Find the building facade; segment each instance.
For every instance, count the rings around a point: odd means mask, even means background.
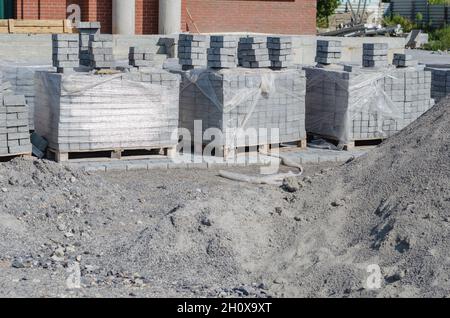
[[[180,0],[181,4],[180,17],[180,30],[204,33],[221,32],[251,32],[293,34],[316,34],[316,0]],[[68,17],[67,7],[72,4],[76,4],[81,7],[81,21],[101,21],[103,33],[113,33],[114,0],[0,0],[0,6],[5,7],[3,18],[30,19],[63,19]],[[131,4],[134,1],[135,29],[135,34],[157,34],[159,30],[159,21],[160,17],[159,6],[161,0],[121,0]]]

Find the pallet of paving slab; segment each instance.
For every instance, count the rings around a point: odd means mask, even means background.
[[[128,160],[133,160],[150,159],[163,155],[172,158],[176,153],[176,146],[172,146],[168,147],[156,147],[134,148],[101,149],[82,151],[61,151],[50,148],[47,149],[47,158],[54,160],[57,162],[86,161],[95,161]]]
[[[343,148],[343,150],[349,150],[366,147],[373,147],[378,145],[382,143],[386,138],[377,137],[371,138],[357,139],[349,141],[345,143],[343,143],[336,137],[324,135],[316,134],[309,134],[308,132],[308,140],[310,140],[314,138],[320,138],[325,140],[337,146],[337,145],[341,145]]]

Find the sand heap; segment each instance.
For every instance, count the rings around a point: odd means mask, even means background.
[[[214,171],[174,171],[128,172],[97,176],[74,171],[49,162],[17,160],[0,165],[0,260],[14,276],[17,270],[42,278],[47,271],[60,272],[60,276],[51,280],[43,279],[39,287],[25,285],[20,293],[13,286],[8,287],[12,279],[6,275],[1,283],[5,284],[4,293],[16,292],[22,295],[43,295],[54,284],[65,284],[65,266],[70,262],[80,261],[83,285],[100,287],[80,289],[81,295],[129,295],[131,282],[134,294],[145,296],[294,296],[329,297],[426,296],[441,297],[450,295],[450,128],[449,98],[437,105],[409,127],[363,157],[336,168],[301,180],[302,188],[294,194],[272,186],[257,186],[219,178]],[[368,265],[375,265],[381,268],[381,289],[367,289]],[[55,252],[64,247],[65,255],[55,258]],[[25,269],[16,269],[24,260],[27,264]]]
[[[304,218],[316,218],[314,222],[301,230],[292,244],[284,252],[291,250],[294,257],[278,265],[277,269],[284,273],[290,282],[285,290],[289,294],[315,296],[450,296],[450,149],[449,145],[450,127],[449,98],[435,107],[410,126],[367,155],[315,179],[312,186],[297,195],[300,201],[298,214]],[[383,276],[381,290],[369,291],[364,287],[369,275],[366,271],[369,264],[379,264]]]

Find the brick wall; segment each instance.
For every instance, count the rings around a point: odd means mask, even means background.
[[[158,27],[159,5],[159,0],[136,0],[136,34],[158,34]]]
[[[316,0],[216,0],[212,1],[208,0],[183,0],[183,13],[182,30],[196,32],[197,28],[201,33],[216,32],[234,32],[239,31],[288,34],[316,34]],[[192,18],[188,16],[188,11]]]
[[[236,32],[240,31],[270,33],[299,34],[315,34],[316,0],[183,0],[182,15],[182,30],[196,32],[197,28],[201,32]],[[102,33],[112,33],[112,9],[111,0],[16,0],[16,16],[20,19],[62,19],[67,16],[66,9],[69,4],[75,3],[80,5],[82,12],[82,20],[97,21],[102,22]],[[158,0],[136,0],[136,34],[156,34],[158,30]]]
[[[62,19],[66,17],[66,0],[62,1],[42,0],[39,1],[35,0],[16,0],[16,17],[19,19]],[[70,1],[73,3],[77,1]]]

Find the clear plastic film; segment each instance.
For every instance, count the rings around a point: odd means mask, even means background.
[[[179,90],[179,77],[160,70],[160,73],[149,74],[137,73],[125,73],[110,75],[95,75],[88,73],[59,74],[55,73],[41,72],[36,72],[36,132],[44,137],[49,141],[50,147],[56,150],[72,152],[81,151],[94,151],[118,149],[149,149],[171,147],[176,147],[179,112],[178,108]]]
[[[279,136],[279,142],[292,142],[307,138],[304,124],[305,110],[306,79],[302,70],[289,69],[289,70],[274,71],[267,69],[237,69],[218,70],[203,69],[184,72],[181,88],[180,109],[180,126],[194,132],[194,121],[202,120],[202,132],[210,128],[217,128],[221,130],[225,139],[223,145],[229,148],[248,146],[254,146],[268,142],[260,137],[270,137],[270,132],[278,128]],[[257,133],[257,140],[248,140],[249,129]]]
[[[397,121],[402,120],[404,108],[402,96],[395,96],[399,99],[393,100],[392,90],[385,91],[387,86],[397,85],[403,85],[403,92],[405,83],[403,76],[398,77],[399,73],[394,69],[372,70],[358,70],[351,72],[347,72],[340,69],[330,69],[309,67],[305,68],[307,76],[306,113],[306,130],[310,133],[329,138],[345,143],[360,139],[372,139],[389,137],[392,133],[397,131]]]
[[[34,130],[34,101],[35,97],[34,86],[34,75],[36,71],[52,71],[56,70],[50,64],[40,63],[31,63],[24,61],[10,61],[0,60],[0,73],[3,73],[3,83],[7,82],[10,84],[10,88],[13,93],[19,95],[24,95],[26,100],[29,112],[29,120],[30,129]]]

